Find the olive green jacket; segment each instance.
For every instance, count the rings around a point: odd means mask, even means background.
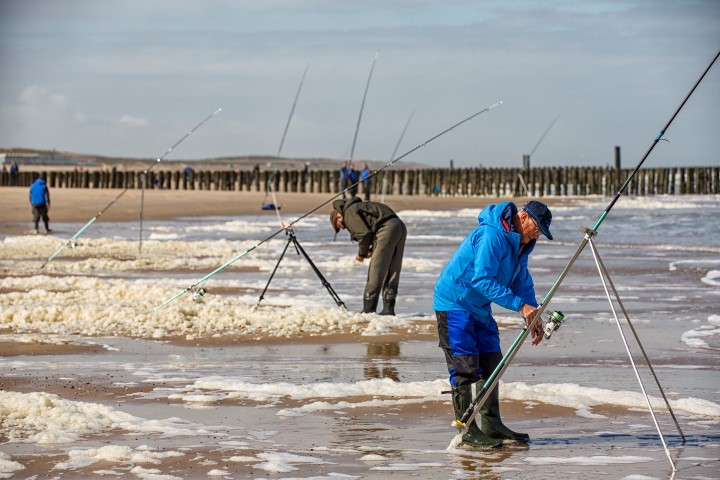
[[[391,208],[384,204],[376,202],[362,201],[357,197],[347,200],[337,200],[333,202],[333,208],[339,212],[343,217],[343,224],[350,234],[352,240],[358,242],[358,257],[367,258],[369,253],[373,251],[376,239],[376,233],[383,223],[392,218],[397,218],[397,216]]]

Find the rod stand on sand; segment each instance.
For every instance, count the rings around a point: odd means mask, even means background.
[[[287,227],[285,231],[288,238],[285,246],[271,274],[265,287],[262,292],[254,309],[258,308],[265,295],[274,276],[287,250],[291,243],[294,245],[296,252],[304,257],[320,280],[322,284],[327,290],[335,302],[338,307],[346,308],[345,304],[339,297],[333,288],[316,266],[302,247],[293,231],[292,227]]]
[[[660,428],[650,401],[631,353],[613,302],[608,289],[608,283],[611,286],[615,299],[621,307],[626,319],[632,331],[665,402],[667,407],[684,442],[685,438],[664,392],[654,371],[642,345],[613,284],[611,280],[608,272],[601,260],[596,247],[590,238],[589,244],[612,312],[631,364],[648,407],[649,411],[659,435],[664,450],[673,470],[677,471]]]

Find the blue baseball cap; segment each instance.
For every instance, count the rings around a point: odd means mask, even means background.
[[[541,231],[549,240],[554,240],[549,228],[552,220],[552,215],[548,207],[544,204],[538,201],[530,201],[523,206],[523,210],[529,214],[536,222]]]

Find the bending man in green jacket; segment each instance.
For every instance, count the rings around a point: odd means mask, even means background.
[[[363,298],[363,313],[375,313],[381,292],[384,304],[380,315],[395,315],[394,307],[396,300],[407,232],[406,227],[391,208],[384,204],[376,202],[362,202],[358,197],[348,200],[337,200],[333,202],[333,210],[330,215],[330,222],[336,234],[342,229],[347,229],[351,235],[351,239],[359,243],[356,260],[360,262],[372,257]]]

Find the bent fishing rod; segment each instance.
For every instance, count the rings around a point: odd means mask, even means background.
[[[533,319],[525,325],[520,333],[498,365],[477,393],[470,405],[459,420],[453,420],[453,426],[460,431],[450,443],[450,447],[459,443],[462,438],[467,432],[472,422],[505,371],[530,333],[541,320],[541,315],[570,270],[578,257],[594,235],[633,179],[657,144],[663,139],[665,133],[720,55],[720,50],[707,67],[668,121],[651,144],[647,151],[615,195],[612,200],[600,216],[592,229],[583,229],[585,235],[574,254],[542,301]]]
[[[194,292],[198,290],[198,286],[246,255],[275,237],[281,233],[286,231],[321,208],[330,203],[341,195],[346,189],[334,195],[324,202],[299,217],[283,228],[277,231],[229,260],[191,285],[183,289],[154,308],[153,311],[157,311],[188,292]],[[370,177],[374,176],[398,161],[408,156],[461,125],[472,120],[481,114],[489,111],[497,106],[502,104],[502,100],[481,110],[458,122],[408,151],[399,157],[391,161],[381,168],[371,173]],[[354,185],[361,183],[357,182]]]
[[[55,251],[40,267],[42,269],[62,252],[68,245],[73,249],[76,245],[75,240],[106,211],[128,191],[129,187],[126,185],[124,189],[108,204],[93,217],[68,240]],[[219,108],[199,123],[181,138],[173,145],[161,156],[157,158],[151,166],[144,171],[143,176],[163,159],[181,143],[205,123],[220,112],[223,108]],[[142,212],[141,214],[141,223],[142,221]],[[141,232],[142,230],[142,222],[141,224]],[[142,240],[142,232],[141,237]]]

